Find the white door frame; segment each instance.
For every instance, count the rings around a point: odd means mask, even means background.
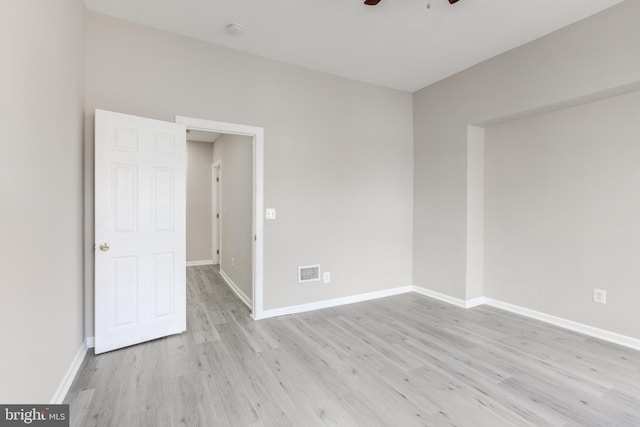
[[[175,123],[184,124],[187,130],[197,130],[220,133],[243,135],[253,138],[253,212],[252,216],[254,237],[253,246],[253,280],[252,311],[251,316],[255,319],[262,319],[263,307],[263,246],[264,224],[263,218],[264,194],[264,129],[259,127],[180,116],[176,116]]]
[[[213,264],[220,264],[222,252],[222,239],[221,232],[222,228],[221,226],[222,216],[220,215],[221,203],[221,186],[219,180],[221,177],[221,161],[219,160],[212,165],[212,204],[215,208],[215,213],[212,209],[212,257],[216,262]]]

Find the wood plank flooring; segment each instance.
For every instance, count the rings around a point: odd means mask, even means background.
[[[489,307],[464,310],[413,293],[358,304],[253,322],[247,309],[226,286],[213,266],[188,267],[188,332],[97,356],[88,354],[67,397],[70,408],[72,426],[368,426],[640,426],[640,352],[604,342]]]

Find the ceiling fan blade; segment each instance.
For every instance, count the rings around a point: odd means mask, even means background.
[[[381,0],[365,0],[364,3],[366,5],[374,6],[378,4]],[[460,0],[448,0],[450,4],[454,4],[458,2]]]

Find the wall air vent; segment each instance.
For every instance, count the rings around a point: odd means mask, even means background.
[[[307,266],[299,266],[298,271],[298,283],[303,283],[316,281],[320,281],[320,265],[311,265]]]

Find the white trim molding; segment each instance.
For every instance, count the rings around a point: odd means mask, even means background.
[[[468,309],[483,305],[487,305],[530,318],[538,320],[566,329],[581,333],[585,335],[634,349],[640,350],[640,339],[627,336],[533,310],[486,297],[481,297],[465,300],[444,294],[418,286],[404,286],[380,291],[309,303],[266,310],[262,311],[262,316],[254,316],[255,321],[273,317],[307,312],[316,310],[372,300],[405,293],[412,292],[461,308]]]
[[[412,291],[413,286],[405,286],[385,290],[326,300],[298,305],[266,310],[263,309],[261,317],[253,317],[257,320],[280,316],[306,312],[361,302],[397,295],[407,293]]]
[[[424,288],[417,286],[412,286],[412,291],[425,296],[450,304],[463,308],[467,309],[475,307],[484,304],[484,298],[480,297],[468,300],[464,300],[459,298],[454,297]]]
[[[214,265],[214,261],[212,260],[202,260],[198,261],[187,261],[186,264],[187,267],[195,266]]]
[[[264,128],[260,127],[179,116],[175,117],[175,122],[182,124],[188,129],[249,136],[253,138],[253,175],[254,179],[253,192],[253,233],[254,237],[253,246],[253,276],[251,309],[253,318],[261,318],[263,309],[263,303],[264,239]]]
[[[480,297],[468,300],[464,300],[417,286],[413,286],[413,291],[422,295],[450,304],[463,308],[468,309],[482,305],[486,305],[497,308],[526,317],[538,320],[566,329],[581,333],[585,335],[638,350],[640,350],[640,340],[635,338],[612,332],[577,322],[544,313],[512,304],[486,297]]]
[[[412,291],[421,295],[429,297],[461,308],[466,308],[466,301],[459,298],[454,297],[424,288],[417,286],[412,286]]]
[[[219,270],[220,275],[227,284],[232,291],[236,294],[249,309],[252,309],[252,301],[233,281],[222,269]]]
[[[612,332],[577,322],[544,313],[490,298],[484,297],[484,304],[516,314],[541,321],[566,329],[581,333],[596,338],[623,346],[635,349],[640,351],[640,340],[635,338]]]
[[[66,396],[84,360],[88,349],[86,345],[82,343],[79,349],[74,357],[61,382],[53,396],[50,403],[53,404],[61,404]]]
[[[485,304],[485,298],[483,297],[478,297],[476,298],[470,299],[465,301],[465,308],[468,309],[476,307]]]

